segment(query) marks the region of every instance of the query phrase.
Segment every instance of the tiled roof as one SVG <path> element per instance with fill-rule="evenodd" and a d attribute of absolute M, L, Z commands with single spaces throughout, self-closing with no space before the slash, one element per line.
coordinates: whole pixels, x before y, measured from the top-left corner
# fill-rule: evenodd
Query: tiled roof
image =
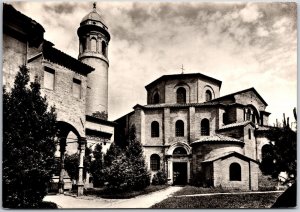
<path fill-rule="evenodd" d="M 195 141 L 190 144 L 192 145 L 197 143 L 210 142 L 234 142 L 243 143 L 242 141 L 234 138 L 218 134 L 216 135 L 211 136 L 207 136 L 200 138 L 201 139 Z"/>
<path fill-rule="evenodd" d="M 234 123 L 222 126 L 219 130 L 231 128 L 242 126 L 244 126 L 250 123 L 253 123 L 250 121 L 246 121 L 242 122 Z"/>
<path fill-rule="evenodd" d="M 234 151 L 228 151 L 230 152 L 225 152 L 221 154 L 219 154 L 215 156 L 205 159 L 207 160 L 202 161 L 202 163 L 211 162 L 221 159 L 229 157 L 233 155 L 237 155 L 236 156 L 243 159 L 244 160 L 252 161 L 256 163 L 259 163 L 253 159 L 239 153 Z"/>
<path fill-rule="evenodd" d="M 254 92 L 261 101 L 267 106 L 268 104 L 266 102 L 260 95 L 256 90 L 254 87 L 252 87 L 250 88 L 236 92 L 223 96 L 217 98 L 212 100 L 213 101 L 219 101 L 225 98 L 232 97 L 239 94 L 248 92 L 249 91 L 250 91 Z"/>
<path fill-rule="evenodd" d="M 270 126 L 260 126 L 255 130 L 260 131 L 268 131 L 274 129 L 276 129 L 276 127 Z"/>
<path fill-rule="evenodd" d="M 224 105 L 217 102 L 204 102 L 202 103 L 167 103 L 155 104 L 151 104 L 142 106 L 142 107 L 147 108 L 163 108 L 167 107 L 178 108 L 194 106 L 209 106 L 220 105 Z"/>
<path fill-rule="evenodd" d="M 43 47 L 43 53 L 44 59 L 48 60 L 54 63 L 56 63 L 69 69 L 77 72 L 86 75 L 91 72 L 94 71 L 94 68 L 80 61 L 61 51 L 51 46 L 50 47 L 47 41 Z"/>

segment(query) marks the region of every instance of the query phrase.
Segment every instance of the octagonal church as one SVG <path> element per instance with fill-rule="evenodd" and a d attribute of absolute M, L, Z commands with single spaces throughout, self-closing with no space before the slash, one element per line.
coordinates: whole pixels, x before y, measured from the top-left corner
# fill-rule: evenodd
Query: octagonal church
<path fill-rule="evenodd" d="M 141 141 L 144 148 L 145 158 L 152 176 L 159 170 L 166 171 L 169 184 L 186 184 L 196 179 L 203 186 L 221 186 L 225 188 L 236 188 L 246 190 L 258 190 L 259 163 L 262 157 L 261 153 L 262 147 L 268 143 L 264 134 L 270 113 L 265 111 L 267 104 L 255 89 L 251 88 L 220 97 L 221 81 L 200 73 L 164 75 L 145 86 L 147 93 L 147 105 L 134 105 L 134 111 L 116 120 L 123 133 L 127 134 L 131 126 L 135 125 L 137 139 Z"/>

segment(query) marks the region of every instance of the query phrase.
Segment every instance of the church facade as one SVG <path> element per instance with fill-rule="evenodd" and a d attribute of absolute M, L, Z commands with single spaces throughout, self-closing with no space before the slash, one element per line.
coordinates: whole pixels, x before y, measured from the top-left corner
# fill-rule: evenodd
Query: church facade
<path fill-rule="evenodd" d="M 41 91 L 42 95 L 46 96 L 48 103 L 56 108 L 59 133 L 58 139 L 59 143 L 57 150 L 56 156 L 60 158 L 61 166 L 59 173 L 53 177 L 53 181 L 58 183 L 61 193 L 65 189 L 71 189 L 71 182 L 64 169 L 64 159 L 66 153 L 71 154 L 78 152 L 80 156 L 79 174 L 80 178 L 77 183 L 78 187 L 88 186 L 90 180 L 83 181 L 82 171 L 83 167 L 83 159 L 86 146 L 92 148 L 97 144 L 100 143 L 104 152 L 108 149 L 111 143 L 114 142 L 114 135 L 115 123 L 107 120 L 108 98 L 108 70 L 109 66 L 108 55 L 108 48 L 110 37 L 107 26 L 103 22 L 102 18 L 96 10 L 96 4 L 90 13 L 83 17 L 77 31 L 79 42 L 79 53 L 78 60 L 54 47 L 54 44 L 44 39 L 45 28 L 34 20 L 18 11 L 13 6 L 3 3 L 3 84 L 8 91 L 14 86 L 14 79 L 21 65 L 26 65 L 29 70 L 30 81 L 37 79 L 41 85 Z"/>
<path fill-rule="evenodd" d="M 161 170 L 166 171 L 169 184 L 186 184 L 196 180 L 200 185 L 247 190 L 258 190 L 259 163 L 262 158 L 261 152 L 264 145 L 268 145 L 269 141 L 264 135 L 265 130 L 269 130 L 267 126 L 269 114 L 266 110 L 267 104 L 255 89 L 251 88 L 220 97 L 221 81 L 199 73 L 185 74 L 165 75 L 157 79 L 146 86 L 147 94 L 147 105 L 134 105 L 134 111 L 116 120 L 122 133 L 127 134 L 133 125 L 136 129 L 136 138 L 141 141 L 144 148 L 145 158 L 152 175 Z"/>

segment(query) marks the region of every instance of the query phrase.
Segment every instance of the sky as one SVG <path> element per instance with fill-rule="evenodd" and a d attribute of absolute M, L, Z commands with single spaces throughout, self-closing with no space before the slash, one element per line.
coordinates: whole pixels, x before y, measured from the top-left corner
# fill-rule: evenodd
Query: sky
<path fill-rule="evenodd" d="M 114 120 L 132 111 L 132 107 L 137 104 L 146 105 L 146 91 L 144 86 L 163 75 L 170 74 L 180 74 L 182 65 L 185 73 L 201 73 L 222 81 L 221 96 L 249 88 L 254 87 L 268 104 L 266 111 L 271 112 L 268 124 L 273 125 L 276 119 L 281 123 L 284 112 L 291 120 L 295 122 L 292 111 L 297 105 L 297 18 L 296 3 L 257 3 L 253 2 L 213 3 L 206 3 L 198 1 L 144 1 L 140 2 L 122 1 L 99 1 L 96 6 L 111 34 L 111 40 L 108 47 L 109 69 L 109 120 Z M 77 32 L 81 19 L 92 10 L 92 2 L 84 1 L 27 2 L 9 2 L 18 10 L 41 24 L 45 30 L 45 39 L 54 43 L 55 47 L 76 58 L 78 57 L 79 42 Z"/>

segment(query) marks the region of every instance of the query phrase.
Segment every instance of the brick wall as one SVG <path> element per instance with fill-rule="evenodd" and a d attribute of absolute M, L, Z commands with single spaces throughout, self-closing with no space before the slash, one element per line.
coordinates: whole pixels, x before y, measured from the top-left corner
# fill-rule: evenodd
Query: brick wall
<path fill-rule="evenodd" d="M 214 162 L 214 186 L 221 186 L 224 188 L 245 190 L 249 190 L 249 165 L 248 161 L 240 160 L 242 159 L 233 156 L 228 158 L 224 160 L 219 160 Z M 241 167 L 241 181 L 230 181 L 229 176 L 229 168 L 231 163 L 238 163 Z"/>
<path fill-rule="evenodd" d="M 266 107 L 261 100 L 257 97 L 253 91 L 247 91 L 249 92 L 242 93 L 235 95 L 236 102 L 238 103 L 245 104 L 243 105 L 251 104 L 260 111 L 266 110 L 265 109 Z"/>
<path fill-rule="evenodd" d="M 159 109 L 157 110 L 149 110 L 145 111 L 145 129 L 144 127 L 145 135 L 145 144 L 148 145 L 162 145 L 163 143 L 163 109 Z M 153 121 L 157 121 L 159 124 L 159 137 L 151 137 L 151 124 Z"/>
<path fill-rule="evenodd" d="M 245 144 L 244 149 L 244 155 L 255 160 L 256 160 L 256 141 L 254 133 L 254 127 L 252 125 L 248 124 L 248 125 L 244 127 L 244 136 L 243 140 Z M 251 134 L 251 139 L 249 139 L 249 129 Z"/>
<path fill-rule="evenodd" d="M 62 66 L 43 60 L 40 58 L 27 65 L 32 76 L 37 76 L 41 84 L 41 91 L 42 95 L 46 95 L 49 105 L 55 106 L 56 110 L 57 116 L 58 121 L 63 121 L 68 123 L 75 127 L 81 136 L 85 136 L 85 132 L 84 128 L 85 122 L 85 100 L 87 83 L 86 76 L 76 73 Z M 44 65 L 55 70 L 55 81 L 54 90 L 44 89 L 43 87 L 44 77 Z M 73 78 L 77 79 L 81 81 L 81 98 L 77 98 L 72 96 L 72 90 Z"/>

